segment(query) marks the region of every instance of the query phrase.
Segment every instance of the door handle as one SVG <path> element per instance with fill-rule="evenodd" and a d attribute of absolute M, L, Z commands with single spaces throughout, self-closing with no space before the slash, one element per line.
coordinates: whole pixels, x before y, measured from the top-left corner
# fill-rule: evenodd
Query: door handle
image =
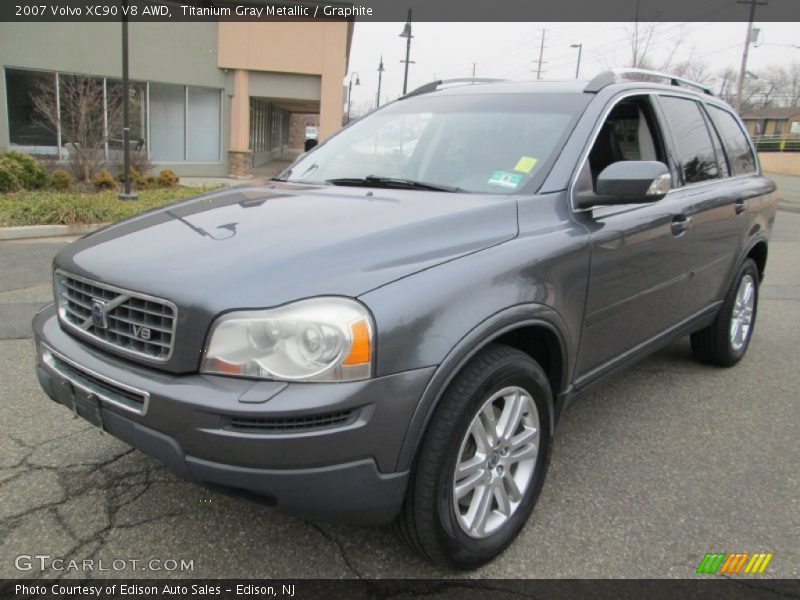
<path fill-rule="evenodd" d="M 735 201 L 735 212 L 737 215 L 741 214 L 746 211 L 748 207 L 748 202 L 744 199 L 740 198 Z"/>
<path fill-rule="evenodd" d="M 685 215 L 679 215 L 673 218 L 671 226 L 672 234 L 675 236 L 680 236 L 688 230 L 691 225 L 692 219 Z"/>

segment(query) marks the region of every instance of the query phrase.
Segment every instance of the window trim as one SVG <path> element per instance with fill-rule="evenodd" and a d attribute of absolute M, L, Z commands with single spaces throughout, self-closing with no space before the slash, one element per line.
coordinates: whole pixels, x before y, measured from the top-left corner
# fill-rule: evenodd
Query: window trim
<path fill-rule="evenodd" d="M 576 167 L 573 171 L 567 190 L 569 210 L 575 215 L 592 211 L 598 207 L 582 208 L 576 207 L 575 200 L 577 183 L 581 172 L 596 141 L 603 124 L 614 107 L 621 101 L 632 96 L 655 96 L 659 95 L 672 96 L 694 100 L 702 104 L 719 108 L 731 114 L 744 132 L 755 161 L 756 168 L 755 172 L 700 182 L 674 187 L 667 192 L 665 199 L 675 192 L 695 188 L 762 175 L 760 164 L 752 140 L 744 127 L 740 118 L 725 105 L 709 101 L 692 94 L 669 90 L 630 90 L 613 97 L 604 108 L 599 118 L 594 124 L 588 142 L 583 149 Z M 672 146 L 668 144 L 666 149 L 671 171 L 673 166 Z M 661 107 L 652 102 L 656 109 L 658 120 L 662 121 Z M 632 209 L 645 208 L 661 201 L 657 201 L 651 204 L 632 205 Z M 663 128 L 661 121 L 659 125 Z"/>

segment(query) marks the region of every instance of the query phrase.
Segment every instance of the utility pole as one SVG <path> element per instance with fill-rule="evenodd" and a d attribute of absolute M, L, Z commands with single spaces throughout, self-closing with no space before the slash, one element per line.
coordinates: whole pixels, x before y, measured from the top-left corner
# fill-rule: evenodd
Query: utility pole
<path fill-rule="evenodd" d="M 413 36 L 412 33 L 411 21 L 412 17 L 412 11 L 410 8 L 408 11 L 407 21 L 404 26 L 403 30 L 399 36 L 407 38 L 406 56 L 405 60 L 401 60 L 400 62 L 405 64 L 403 87 L 403 95 L 407 94 L 407 86 L 409 65 L 415 62 L 410 60 L 410 50 L 411 40 Z"/>
<path fill-rule="evenodd" d="M 756 8 L 757 5 L 766 5 L 767 1 L 749 0 L 738 0 L 738 4 L 750 4 L 749 16 L 739 75 L 738 82 L 735 108 L 737 112 L 741 112 L 744 83 L 747 72 L 747 65 L 752 35 L 752 31 Z"/>
<path fill-rule="evenodd" d="M 475 61 L 473 61 L 472 66 L 472 78 L 474 79 L 476 76 L 476 70 L 477 62 Z"/>
<path fill-rule="evenodd" d="M 638 60 L 639 40 L 639 24 L 640 4 L 640 0 L 636 0 L 636 5 L 634 25 L 634 31 L 633 50 L 632 55 L 633 61 L 632 68 L 639 68 Z"/>
<path fill-rule="evenodd" d="M 378 74 L 378 82 L 377 95 L 376 108 L 380 106 L 380 97 L 381 91 L 382 73 L 385 71 L 383 63 L 382 56 L 381 56 L 378 69 L 377 68 Z"/>
<path fill-rule="evenodd" d="M 123 131 L 122 131 L 123 143 L 124 193 L 118 195 L 119 199 L 130 200 L 138 198 L 131 190 L 130 139 L 130 92 L 129 69 L 128 38 L 127 0 L 123 0 L 123 10 L 121 26 L 122 28 L 122 94 L 123 116 Z"/>
<path fill-rule="evenodd" d="M 546 29 L 542 29 L 541 42 L 537 68 L 537 79 L 541 79 L 543 62 L 543 56 L 545 45 Z"/>

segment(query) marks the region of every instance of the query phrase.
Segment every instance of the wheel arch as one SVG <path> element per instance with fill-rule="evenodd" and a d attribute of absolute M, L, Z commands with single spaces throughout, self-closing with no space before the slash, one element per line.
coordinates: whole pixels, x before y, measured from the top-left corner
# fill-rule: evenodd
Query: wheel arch
<path fill-rule="evenodd" d="M 471 359 L 490 344 L 501 343 L 519 349 L 538 362 L 547 375 L 552 392 L 553 403 L 550 407 L 551 430 L 555 423 L 558 411 L 558 398 L 568 387 L 568 376 L 571 364 L 565 325 L 557 313 L 551 308 L 540 305 L 527 305 L 510 308 L 495 315 L 477 326 L 458 343 L 437 368 L 422 397 L 407 429 L 398 458 L 397 470 L 409 469 L 415 458 L 430 421 L 443 395 L 452 381 Z"/>
<path fill-rule="evenodd" d="M 764 278 L 768 253 L 768 247 L 766 239 L 762 239 L 755 240 L 755 243 L 751 245 L 745 255 L 745 259 L 750 257 L 755 262 L 758 272 L 760 282 Z"/>

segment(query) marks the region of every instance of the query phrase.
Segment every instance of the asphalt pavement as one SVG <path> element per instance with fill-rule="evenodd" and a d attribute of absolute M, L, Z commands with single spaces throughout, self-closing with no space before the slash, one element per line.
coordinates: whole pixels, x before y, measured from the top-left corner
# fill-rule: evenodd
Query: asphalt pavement
<path fill-rule="evenodd" d="M 549 475 L 534 515 L 514 545 L 497 560 L 466 577 L 690 578 L 706 552 L 773 552 L 765 577 L 800 577 L 800 422 L 798 353 L 800 342 L 800 214 L 782 209 L 778 214 L 753 340 L 745 360 L 733 369 L 716 369 L 693 361 L 686 339 L 637 364 L 567 410 L 558 428 Z M 46 397 L 35 380 L 30 332 L 30 315 L 52 297 L 49 262 L 66 240 L 0 242 L 0 577 L 439 577 L 465 577 L 433 566 L 406 550 L 386 528 L 358 528 L 306 521 L 221 495 L 180 480 L 156 461 L 92 427 Z M 41 555 L 75 561 L 94 560 L 95 571 L 54 570 L 24 556 Z M 169 560 L 188 564 L 183 571 Z"/>

